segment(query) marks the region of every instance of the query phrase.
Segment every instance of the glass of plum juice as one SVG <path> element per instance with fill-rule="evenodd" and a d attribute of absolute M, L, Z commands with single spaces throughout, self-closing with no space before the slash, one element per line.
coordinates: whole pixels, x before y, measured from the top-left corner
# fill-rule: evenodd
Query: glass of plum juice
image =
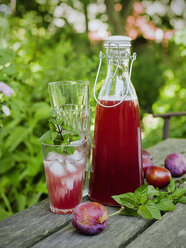
<path fill-rule="evenodd" d="M 60 214 L 65 214 L 72 213 L 74 207 L 78 205 L 81 202 L 84 183 L 85 170 L 86 166 L 87 148 L 87 141 L 83 139 L 79 140 L 81 141 L 76 141 L 69 145 L 52 145 L 41 143 L 46 178 L 49 198 L 50 208 L 52 212 Z"/>

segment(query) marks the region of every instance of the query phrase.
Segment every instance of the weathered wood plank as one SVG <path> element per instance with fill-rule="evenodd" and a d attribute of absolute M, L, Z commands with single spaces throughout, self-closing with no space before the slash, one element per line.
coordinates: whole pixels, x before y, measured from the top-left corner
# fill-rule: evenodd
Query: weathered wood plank
<path fill-rule="evenodd" d="M 70 220 L 70 215 L 60 215 L 52 213 L 49 209 L 49 204 L 47 199 L 31 207 L 0 222 L 0 247 L 5 248 L 10 248 L 27 247 L 33 244 L 44 237 L 52 233 L 68 224 Z"/>
<path fill-rule="evenodd" d="M 36 244 L 31 247 L 34 248 L 48 248 L 52 247 L 59 248 L 57 247 L 70 248 L 76 248 L 78 247 L 85 248 L 89 247 L 94 248 L 103 247 L 112 248 L 119 247 L 124 244 L 129 240 L 133 239 L 133 237 L 142 232 L 154 222 L 152 220 L 148 221 L 143 219 L 139 217 L 138 218 L 122 216 L 117 215 L 110 218 L 109 223 L 107 227 L 103 232 L 98 235 L 92 236 L 85 235 L 80 233 L 73 227 L 71 223 L 62 229 L 58 231 Z M 107 207 L 109 212 L 116 208 Z"/>
<path fill-rule="evenodd" d="M 160 247 L 165 248 L 185 248 L 186 246 L 186 206 L 183 204 L 177 204 L 177 210 L 173 212 L 169 212 L 164 215 L 161 221 L 158 221 L 152 225 L 146 230 L 138 237 L 125 248 L 156 248 Z"/>

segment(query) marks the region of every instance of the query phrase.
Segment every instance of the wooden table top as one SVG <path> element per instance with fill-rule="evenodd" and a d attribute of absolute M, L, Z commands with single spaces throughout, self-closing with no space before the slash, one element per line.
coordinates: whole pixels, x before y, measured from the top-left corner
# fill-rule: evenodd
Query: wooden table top
<path fill-rule="evenodd" d="M 71 248 L 75 247 L 88 248 L 94 248 L 104 247 L 113 248 L 117 247 L 138 248 L 186 248 L 186 206 L 183 204 L 177 204 L 177 210 L 163 214 L 162 220 L 145 220 L 139 217 L 132 217 L 116 215 L 110 218 L 106 229 L 100 234 L 93 236 L 84 235 L 76 231 L 71 222 L 71 215 L 65 215 L 55 214 L 50 211 L 48 200 L 45 200 L 6 219 L 0 222 L 0 247 L 4 248 L 8 247 L 13 248 L 19 247 L 21 248 L 26 247 L 43 248 L 50 247 Z M 148 149 L 147 150 L 152 154 L 155 165 L 161 165 L 168 154 L 174 152 L 180 152 L 186 155 L 186 139 L 168 139 Z M 118 208 L 112 207 L 107 207 L 109 214 L 118 210 Z"/>

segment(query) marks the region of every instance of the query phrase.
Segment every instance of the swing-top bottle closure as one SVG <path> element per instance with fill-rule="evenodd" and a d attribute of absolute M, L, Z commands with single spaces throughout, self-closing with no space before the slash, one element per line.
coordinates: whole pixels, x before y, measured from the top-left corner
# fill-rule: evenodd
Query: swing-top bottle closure
<path fill-rule="evenodd" d="M 131 40 L 133 40 L 129 37 L 125 36 L 110 36 L 106 38 L 104 38 L 104 47 L 106 48 L 110 45 L 111 47 L 115 47 L 116 46 L 117 48 L 118 44 L 120 48 L 125 47 L 130 47 L 131 45 Z"/>
<path fill-rule="evenodd" d="M 121 56 L 125 58 L 128 58 L 130 55 L 128 51 L 127 53 L 127 48 L 130 48 L 131 46 L 131 41 L 132 39 L 126 36 L 111 36 L 104 39 L 104 46 L 107 50 L 107 56 L 108 58 L 113 57 L 117 57 L 119 58 Z"/>
<path fill-rule="evenodd" d="M 130 50 L 129 50 L 131 46 L 131 38 L 126 36 L 111 36 L 104 39 L 104 46 L 106 49 L 106 55 L 102 52 L 99 53 L 100 60 L 96 77 L 94 85 L 94 91 L 93 91 L 96 102 L 103 107 L 110 108 L 115 107 L 119 105 L 124 101 L 127 96 L 129 89 L 130 80 L 131 76 L 132 68 L 133 63 L 136 58 L 136 53 L 133 53 L 131 57 L 130 54 Z M 117 62 L 117 64 L 116 69 L 114 74 L 116 74 L 118 67 L 119 67 L 122 60 L 125 59 L 131 60 L 131 61 L 128 78 L 127 83 L 127 87 L 125 95 L 122 98 L 119 103 L 109 106 L 105 105 L 100 102 L 97 98 L 95 93 L 96 89 L 97 79 L 98 81 L 99 72 L 101 67 L 102 61 L 105 57 L 107 59 L 108 64 L 113 57 Z"/>

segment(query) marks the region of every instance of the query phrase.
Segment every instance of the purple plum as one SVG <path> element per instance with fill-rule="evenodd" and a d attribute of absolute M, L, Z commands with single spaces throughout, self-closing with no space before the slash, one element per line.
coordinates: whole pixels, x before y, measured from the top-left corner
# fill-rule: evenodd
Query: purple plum
<path fill-rule="evenodd" d="M 151 154 L 147 151 L 146 150 L 142 150 L 142 158 L 147 158 L 151 160 L 152 160 L 152 158 Z"/>
<path fill-rule="evenodd" d="M 166 158 L 164 162 L 165 167 L 170 171 L 172 176 L 174 177 L 178 177 L 184 175 L 182 174 L 186 173 L 186 159 L 182 154 L 178 153 L 172 153 L 170 154 L 169 154 Z"/>
<path fill-rule="evenodd" d="M 82 233 L 92 235 L 97 234 L 104 230 L 107 225 L 108 213 L 106 207 L 99 203 L 95 202 L 83 202 L 85 203 L 81 203 L 74 208 L 72 215 L 72 223 L 74 227 Z"/>
<path fill-rule="evenodd" d="M 163 188 L 169 184 L 170 182 L 171 174 L 169 170 L 165 168 L 157 166 L 153 166 L 153 167 L 148 168 L 146 172 L 146 179 L 148 183 L 149 184 L 155 186 L 153 187 Z"/>
<path fill-rule="evenodd" d="M 142 161 L 143 169 L 144 177 L 146 177 L 146 173 L 147 169 L 153 166 L 152 160 L 150 158 L 146 157 L 142 157 Z"/>

